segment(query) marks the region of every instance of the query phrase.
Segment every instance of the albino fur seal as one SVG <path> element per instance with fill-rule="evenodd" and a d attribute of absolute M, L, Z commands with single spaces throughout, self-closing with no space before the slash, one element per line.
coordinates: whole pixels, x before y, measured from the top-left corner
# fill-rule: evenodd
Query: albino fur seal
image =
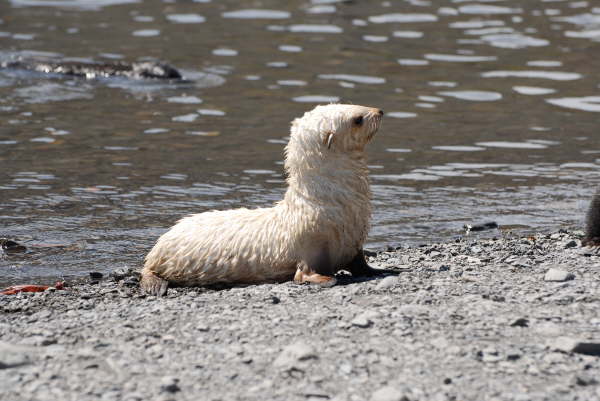
<path fill-rule="evenodd" d="M 331 104 L 317 107 L 292 123 L 290 140 L 285 149 L 285 169 L 288 174 L 288 188 L 283 199 L 270 208 L 211 211 L 185 217 L 161 237 L 147 256 L 142 273 L 140 285 L 145 292 L 156 295 L 164 294 L 169 283 L 179 286 L 197 286 L 219 284 L 247 284 L 288 281 L 307 282 L 328 286 L 336 284 L 335 273 L 343 269 L 355 275 L 372 275 L 387 271 L 372 269 L 366 262 L 362 248 L 368 232 L 371 212 L 371 197 L 364 148 L 378 130 L 383 112 L 379 109 L 353 105 Z"/>

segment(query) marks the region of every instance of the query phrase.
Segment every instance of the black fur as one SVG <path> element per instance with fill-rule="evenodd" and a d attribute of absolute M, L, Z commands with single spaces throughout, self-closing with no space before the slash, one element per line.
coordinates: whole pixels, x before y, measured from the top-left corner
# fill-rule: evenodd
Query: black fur
<path fill-rule="evenodd" d="M 593 197 L 588 210 L 586 218 L 586 230 L 585 237 L 582 244 L 589 246 L 600 246 L 600 190 L 598 190 Z"/>

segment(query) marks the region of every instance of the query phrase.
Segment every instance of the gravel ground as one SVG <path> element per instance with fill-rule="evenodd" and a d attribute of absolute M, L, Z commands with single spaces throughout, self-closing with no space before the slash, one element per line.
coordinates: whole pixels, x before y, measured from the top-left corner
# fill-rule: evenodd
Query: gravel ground
<path fill-rule="evenodd" d="M 453 242 L 379 252 L 370 258 L 373 266 L 398 269 L 399 275 L 361 281 L 343 275 L 338 286 L 326 288 L 289 283 L 217 290 L 197 288 L 170 289 L 165 298 L 144 297 L 138 292 L 136 275 L 119 273 L 96 282 L 72 283 L 68 290 L 0 297 L 0 400 L 350 400 L 395 401 L 404 400 L 600 400 L 600 252 L 580 246 L 582 233 L 562 232 L 525 238 L 464 239 Z"/>

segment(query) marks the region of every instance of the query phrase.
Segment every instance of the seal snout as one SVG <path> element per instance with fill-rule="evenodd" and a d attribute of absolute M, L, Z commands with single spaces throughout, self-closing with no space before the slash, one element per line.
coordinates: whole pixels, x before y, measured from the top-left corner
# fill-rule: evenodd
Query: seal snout
<path fill-rule="evenodd" d="M 369 114 L 375 117 L 381 117 L 384 115 L 384 111 L 382 109 L 376 108 L 370 108 L 368 112 L 368 114 Z"/>

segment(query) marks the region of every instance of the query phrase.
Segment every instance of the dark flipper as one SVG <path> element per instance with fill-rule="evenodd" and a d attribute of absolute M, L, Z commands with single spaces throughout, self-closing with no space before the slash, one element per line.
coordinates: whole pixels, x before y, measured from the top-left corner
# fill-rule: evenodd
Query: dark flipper
<path fill-rule="evenodd" d="M 363 276 L 371 277 L 384 274 L 398 274 L 398 271 L 383 269 L 376 269 L 369 266 L 365 258 L 363 250 L 360 250 L 353 260 L 346 266 L 345 270 L 348 270 L 354 277 Z"/>
<path fill-rule="evenodd" d="M 168 286 L 168 281 L 161 278 L 154 273 L 149 271 L 143 270 L 140 281 L 140 285 L 142 292 L 151 295 L 158 296 L 162 296 L 166 294 Z"/>
<path fill-rule="evenodd" d="M 586 228 L 585 237 L 582 244 L 589 246 L 600 246 L 600 191 L 599 189 L 593 197 L 588 210 L 586 218 Z"/>

